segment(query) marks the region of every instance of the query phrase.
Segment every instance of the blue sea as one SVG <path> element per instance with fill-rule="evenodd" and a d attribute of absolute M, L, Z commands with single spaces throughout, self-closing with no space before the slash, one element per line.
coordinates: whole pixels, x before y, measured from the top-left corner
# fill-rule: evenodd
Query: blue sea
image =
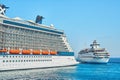
<path fill-rule="evenodd" d="M 41 69 L 25 70 L 10 71 L 0 72 L 0 80 L 120 80 L 120 58 L 112 58 L 108 61 L 110 62 L 106 64 L 79 64 L 75 66 L 65 67 L 53 68 Z"/>

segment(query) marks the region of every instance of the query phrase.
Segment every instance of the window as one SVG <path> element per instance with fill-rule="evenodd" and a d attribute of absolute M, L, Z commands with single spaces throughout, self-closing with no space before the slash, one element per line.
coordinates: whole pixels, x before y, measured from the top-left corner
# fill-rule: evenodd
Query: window
<path fill-rule="evenodd" d="M 8 62 L 8 60 L 5 61 Z"/>
<path fill-rule="evenodd" d="M 20 61 L 23 62 L 23 60 Z"/>
<path fill-rule="evenodd" d="M 5 60 L 2 61 L 5 62 Z"/>

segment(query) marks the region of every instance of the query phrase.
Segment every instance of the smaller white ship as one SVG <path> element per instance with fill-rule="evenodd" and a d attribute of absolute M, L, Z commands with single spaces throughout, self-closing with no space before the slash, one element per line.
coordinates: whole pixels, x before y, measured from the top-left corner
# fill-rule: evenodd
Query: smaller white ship
<path fill-rule="evenodd" d="M 78 54 L 78 59 L 80 62 L 87 63 L 107 63 L 109 60 L 109 56 L 110 56 L 106 49 L 104 48 L 100 48 L 100 44 L 97 43 L 95 39 L 93 42 L 94 43 L 90 45 L 91 47 L 92 48 L 88 48 L 81 50 Z"/>

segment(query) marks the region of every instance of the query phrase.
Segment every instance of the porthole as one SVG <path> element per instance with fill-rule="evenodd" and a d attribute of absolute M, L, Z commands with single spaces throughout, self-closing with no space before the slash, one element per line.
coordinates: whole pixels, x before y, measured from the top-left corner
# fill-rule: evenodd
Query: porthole
<path fill-rule="evenodd" d="M 5 62 L 5 60 L 2 61 Z"/>
<path fill-rule="evenodd" d="M 8 60 L 5 61 L 8 62 Z"/>

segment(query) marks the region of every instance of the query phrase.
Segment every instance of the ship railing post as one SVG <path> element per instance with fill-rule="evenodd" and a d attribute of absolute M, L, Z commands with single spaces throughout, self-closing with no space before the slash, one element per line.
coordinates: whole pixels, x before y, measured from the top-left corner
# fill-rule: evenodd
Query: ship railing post
<path fill-rule="evenodd" d="M 48 53 L 49 51 L 48 55 L 50 55 L 50 49 L 48 49 Z"/>
<path fill-rule="evenodd" d="M 42 54 L 42 50 L 40 48 L 40 56 Z"/>
<path fill-rule="evenodd" d="M 22 54 L 22 50 L 24 49 L 19 48 L 20 51 L 19 54 Z"/>
<path fill-rule="evenodd" d="M 32 56 L 33 52 L 32 54 L 33 50 L 34 49 L 30 49 L 30 53 Z"/>
<path fill-rule="evenodd" d="M 7 52 L 9 55 L 10 53 L 9 54 L 10 49 L 8 46 Z"/>

